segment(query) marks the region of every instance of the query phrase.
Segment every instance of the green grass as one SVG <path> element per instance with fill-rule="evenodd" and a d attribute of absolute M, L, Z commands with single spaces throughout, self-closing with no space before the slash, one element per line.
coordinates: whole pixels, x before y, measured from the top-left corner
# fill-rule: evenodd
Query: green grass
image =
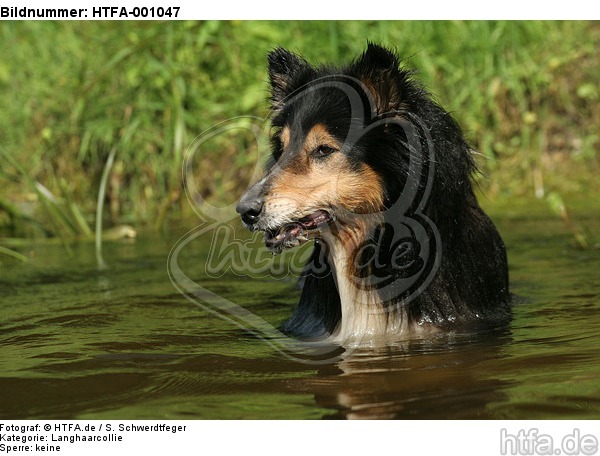
<path fill-rule="evenodd" d="M 105 225 L 124 223 L 162 227 L 169 219 L 190 214 L 181 187 L 181 161 L 187 147 L 200 132 L 235 115 L 267 115 L 266 52 L 279 44 L 301 53 L 311 62 L 345 62 L 364 50 L 367 39 L 395 47 L 444 107 L 452 111 L 474 147 L 481 153 L 480 163 L 486 177 L 480 184 L 491 198 L 510 198 L 528 195 L 574 195 L 598 189 L 600 106 L 599 72 L 600 24 L 591 22 L 238 22 L 6 22 L 0 23 L 0 146 L 11 158 L 0 161 L 0 232 L 10 236 L 90 237 L 95 220 L 101 178 L 111 151 L 115 151 L 103 198 Z M 250 180 L 256 157 L 248 151 L 248 138 L 242 134 L 212 144 L 199 156 L 197 184 L 203 196 L 216 202 L 234 200 Z"/>

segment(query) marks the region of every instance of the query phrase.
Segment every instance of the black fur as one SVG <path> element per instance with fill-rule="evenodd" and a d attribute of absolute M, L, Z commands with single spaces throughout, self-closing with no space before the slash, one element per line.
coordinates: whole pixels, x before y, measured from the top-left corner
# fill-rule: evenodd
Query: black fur
<path fill-rule="evenodd" d="M 406 305 L 409 322 L 447 328 L 459 325 L 496 324 L 510 320 L 507 261 L 504 244 L 494 225 L 479 206 L 472 189 L 471 178 L 475 168 L 471 153 L 459 127 L 448 112 L 435 103 L 419 83 L 414 81 L 410 72 L 400 68 L 399 61 L 395 54 L 380 46 L 369 44 L 364 54 L 346 67 L 321 66 L 313 67 L 302 58 L 282 48 L 272 51 L 268 57 L 274 127 L 287 125 L 307 131 L 315 123 L 325 124 L 329 131 L 343 142 L 351 131 L 350 106 L 348 99 L 335 85 L 336 80 L 355 85 L 365 107 L 365 126 L 380 119 L 415 116 L 423 121 L 422 142 L 428 134 L 435 147 L 435 172 L 430 195 L 422 212 L 437 226 L 442 243 L 441 265 L 429 287 Z M 318 242 L 303 279 L 303 288 L 299 304 L 290 319 L 282 325 L 282 330 L 299 337 L 313 337 L 332 334 L 341 317 L 340 300 L 332 274 L 312 274 L 313 269 L 323 269 L 319 262 L 328 261 L 322 250 L 328 247 Z M 366 163 L 381 176 L 384 186 L 384 203 L 388 208 L 400 197 L 408 178 L 407 139 L 402 130 L 390 123 L 383 124 L 362 136 L 344 152 L 355 164 Z M 272 166 L 279 158 L 282 148 L 279 136 L 274 134 Z M 331 81 L 331 86 L 318 89 L 311 93 L 310 89 L 317 79 Z M 368 270 L 372 273 L 392 273 L 388 257 L 383 260 L 383 271 Z M 420 201 L 418 197 L 410 211 L 415 212 Z M 392 211 L 385 215 L 387 221 L 396 216 Z M 430 157 L 422 156 L 423 163 L 426 167 Z M 296 99 L 292 96 L 300 92 L 305 95 Z M 395 303 L 404 299 L 401 295 L 395 298 Z M 389 251 L 390 245 L 384 245 L 383 252 Z M 390 242 L 382 235 L 382 243 Z M 355 84 L 354 78 L 365 85 Z"/>

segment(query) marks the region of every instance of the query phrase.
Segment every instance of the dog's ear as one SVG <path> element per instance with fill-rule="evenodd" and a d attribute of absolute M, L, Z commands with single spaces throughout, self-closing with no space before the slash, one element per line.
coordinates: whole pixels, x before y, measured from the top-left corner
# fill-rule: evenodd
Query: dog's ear
<path fill-rule="evenodd" d="M 280 108 L 285 98 L 292 91 L 291 84 L 293 75 L 307 67 L 308 63 L 301 57 L 283 48 L 279 47 L 268 53 L 268 73 L 271 86 L 271 99 L 273 108 L 276 109 Z"/>
<path fill-rule="evenodd" d="M 354 71 L 358 78 L 366 87 L 372 96 L 374 104 L 373 109 L 375 115 L 380 115 L 396 111 L 401 108 L 402 102 L 399 85 L 407 74 L 399 69 L 399 62 L 397 56 L 389 50 L 381 46 L 369 43 L 366 51 L 354 62 L 353 67 Z"/>

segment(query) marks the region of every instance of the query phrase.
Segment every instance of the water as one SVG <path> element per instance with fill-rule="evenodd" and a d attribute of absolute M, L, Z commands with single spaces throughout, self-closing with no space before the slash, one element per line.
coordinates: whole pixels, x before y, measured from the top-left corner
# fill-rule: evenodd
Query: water
<path fill-rule="evenodd" d="M 317 366 L 290 361 L 264 342 L 222 319 L 198 307 L 180 295 L 169 281 L 166 266 L 168 252 L 176 240 L 141 235 L 135 242 L 105 243 L 105 257 L 111 268 L 98 273 L 92 244 L 83 243 L 73 246 L 74 257 L 69 257 L 61 245 L 35 245 L 31 264 L 21 266 L 4 259 L 0 271 L 0 418 L 164 419 L 229 418 L 600 418 L 600 249 L 578 250 L 571 246 L 571 238 L 562 222 L 548 216 L 508 210 L 493 214 L 508 246 L 512 289 L 517 295 L 512 324 L 491 334 L 458 333 L 441 335 L 434 339 L 407 341 L 394 347 L 355 350 L 336 363 Z M 292 279 L 244 278 L 229 274 L 213 278 L 201 276 L 208 246 L 197 244 L 186 253 L 185 261 L 202 284 L 276 325 L 287 316 L 298 298 Z M 600 219 L 583 213 L 577 218 L 593 233 L 599 232 Z"/>

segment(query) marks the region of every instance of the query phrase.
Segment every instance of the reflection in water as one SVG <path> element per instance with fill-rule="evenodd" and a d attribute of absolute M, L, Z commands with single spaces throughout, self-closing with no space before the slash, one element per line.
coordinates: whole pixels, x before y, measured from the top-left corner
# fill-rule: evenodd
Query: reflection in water
<path fill-rule="evenodd" d="M 111 268 L 98 273 L 92 244 L 74 244 L 75 257 L 66 257 L 61 246 L 37 247 L 33 263 L 2 269 L 0 284 L 0 419 L 57 418 L 121 419 L 250 418 L 286 419 L 355 418 L 600 418 L 600 281 L 600 249 L 578 250 L 569 247 L 570 240 L 559 221 L 526 219 L 498 223 L 508 245 L 513 291 L 528 298 L 514 303 L 514 318 L 508 327 L 486 334 L 461 333 L 436 335 L 433 339 L 416 339 L 381 349 L 347 350 L 336 364 L 317 366 L 288 360 L 264 342 L 221 319 L 195 307 L 173 290 L 165 269 L 167 255 L 174 242 L 140 235 L 134 244 L 106 243 L 104 254 Z M 274 324 L 284 320 L 298 300 L 293 279 L 249 278 L 227 275 L 207 278 L 201 260 L 207 257 L 206 246 L 198 245 L 185 252 L 183 261 L 201 284 Z M 585 221 L 591 231 L 600 232 L 598 220 Z"/>
<path fill-rule="evenodd" d="M 464 334 L 439 335 L 435 340 L 413 340 L 396 346 L 379 349 L 363 349 L 352 352 L 350 356 L 335 366 L 322 368 L 316 378 L 309 381 L 311 389 L 315 391 L 317 403 L 323 407 L 337 409 L 336 413 L 327 417 L 352 419 L 373 418 L 387 419 L 396 418 L 483 418 L 491 416 L 486 407 L 490 402 L 503 400 L 507 395 L 502 390 L 510 384 L 488 374 L 490 364 L 501 355 L 501 347 L 511 342 L 507 332 L 497 332 L 483 336 Z"/>

